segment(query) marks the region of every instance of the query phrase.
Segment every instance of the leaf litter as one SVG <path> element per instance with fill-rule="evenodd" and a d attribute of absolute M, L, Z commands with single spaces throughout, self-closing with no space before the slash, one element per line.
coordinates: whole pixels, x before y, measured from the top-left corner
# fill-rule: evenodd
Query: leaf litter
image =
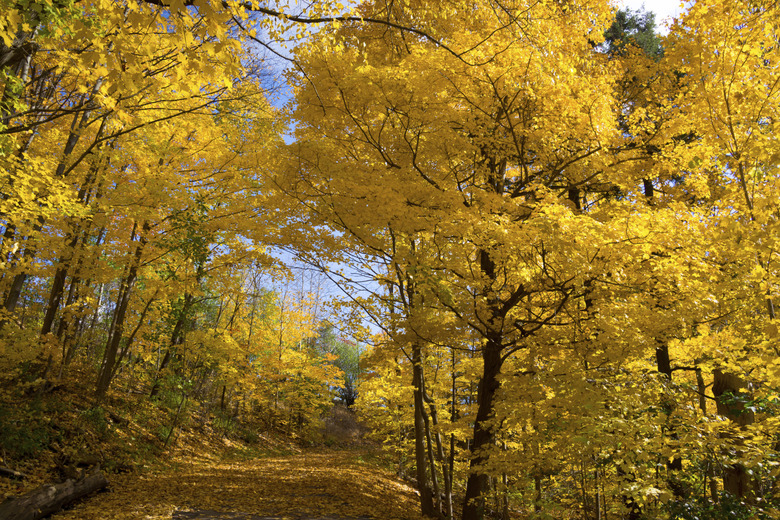
<path fill-rule="evenodd" d="M 297 454 L 235 461 L 192 457 L 179 460 L 175 466 L 156 473 L 113 475 L 109 492 L 95 495 L 72 508 L 53 516 L 53 520 L 155 520 L 160 519 L 189 520 L 261 520 L 266 519 L 327 520 L 399 519 L 420 520 L 416 491 L 389 471 L 362 461 L 371 455 L 366 451 L 353 450 L 307 450 Z"/>

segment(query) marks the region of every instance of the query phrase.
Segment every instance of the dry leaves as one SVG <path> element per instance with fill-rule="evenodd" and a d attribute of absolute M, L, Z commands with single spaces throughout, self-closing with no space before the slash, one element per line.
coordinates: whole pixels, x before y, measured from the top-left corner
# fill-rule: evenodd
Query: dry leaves
<path fill-rule="evenodd" d="M 99 519 L 169 519 L 178 511 L 175 518 L 220 518 L 205 513 L 209 511 L 227 513 L 222 518 L 253 518 L 262 517 L 338 519 L 343 518 L 419 519 L 415 490 L 400 481 L 390 472 L 362 462 L 363 451 L 310 451 L 301 454 L 239 462 L 189 460 L 174 470 L 155 475 L 118 475 L 113 477 L 110 491 L 92 497 L 72 509 L 53 516 L 54 520 L 77 519 L 82 520 Z"/>

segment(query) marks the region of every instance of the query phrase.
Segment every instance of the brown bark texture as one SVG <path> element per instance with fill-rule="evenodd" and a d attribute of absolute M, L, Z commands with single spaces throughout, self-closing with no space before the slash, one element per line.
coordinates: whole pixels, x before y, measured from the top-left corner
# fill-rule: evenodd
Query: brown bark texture
<path fill-rule="evenodd" d="M 63 483 L 44 485 L 20 497 L 7 500 L 0 505 L 0 519 L 7 520 L 38 520 L 58 511 L 68 504 L 91 493 L 102 489 L 108 486 L 108 481 L 102 472 L 98 471 L 79 480 L 68 480 Z"/>

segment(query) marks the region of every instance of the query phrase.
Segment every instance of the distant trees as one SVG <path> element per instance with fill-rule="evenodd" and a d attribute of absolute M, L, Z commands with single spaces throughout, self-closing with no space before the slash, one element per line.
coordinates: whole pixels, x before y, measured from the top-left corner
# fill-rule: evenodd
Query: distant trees
<path fill-rule="evenodd" d="M 622 9 L 616 12 L 614 20 L 604 33 L 604 40 L 608 53 L 612 55 L 623 54 L 632 49 L 639 49 L 646 55 L 659 60 L 663 55 L 661 40 L 656 28 L 655 15 L 652 11 L 634 11 Z"/>
<path fill-rule="evenodd" d="M 314 347 L 318 353 L 325 356 L 330 355 L 331 362 L 343 372 L 343 378 L 337 390 L 338 398 L 347 406 L 352 406 L 358 396 L 358 388 L 362 372 L 360 365 L 360 345 L 352 340 L 346 340 L 337 336 L 335 326 L 326 323 L 317 330 L 317 335 L 313 340 Z"/>

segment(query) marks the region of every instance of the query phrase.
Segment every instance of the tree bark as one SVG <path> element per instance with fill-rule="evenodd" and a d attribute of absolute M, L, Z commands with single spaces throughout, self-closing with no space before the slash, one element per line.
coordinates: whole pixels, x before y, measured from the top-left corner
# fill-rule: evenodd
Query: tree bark
<path fill-rule="evenodd" d="M 421 510 L 422 514 L 431 517 L 436 516 L 433 500 L 433 495 L 429 484 L 426 470 L 427 466 L 426 449 L 425 443 L 426 435 L 423 415 L 424 411 L 422 363 L 421 345 L 416 342 L 412 347 L 413 380 L 414 396 L 414 419 L 415 441 L 415 455 L 417 486 L 420 494 Z"/>
<path fill-rule="evenodd" d="M 109 483 L 103 473 L 99 471 L 79 480 L 69 480 L 60 484 L 42 486 L 20 497 L 8 500 L 0 504 L 0 517 L 4 520 L 38 520 L 58 511 L 68 504 L 90 493 L 107 487 Z"/>
<path fill-rule="evenodd" d="M 483 467 L 488 458 L 488 451 L 494 442 L 494 434 L 488 424 L 493 410 L 494 398 L 499 386 L 499 375 L 503 361 L 501 357 L 502 346 L 498 337 L 491 337 L 483 347 L 483 373 L 478 388 L 478 407 L 475 421 L 470 463 L 462 516 L 462 520 L 481 520 L 484 515 L 485 503 L 484 494 L 488 488 L 488 476 Z"/>
<path fill-rule="evenodd" d="M 719 370 L 714 371 L 713 393 L 715 397 L 718 414 L 727 417 L 737 425 L 742 428 L 754 422 L 754 414 L 744 409 L 744 404 L 737 399 L 742 394 L 741 389 L 748 385 L 739 376 Z M 753 493 L 753 484 L 744 466 L 739 462 L 725 467 L 723 475 L 723 485 L 725 491 L 738 498 L 751 498 Z M 739 456 L 739 439 L 734 439 L 733 442 Z"/>

